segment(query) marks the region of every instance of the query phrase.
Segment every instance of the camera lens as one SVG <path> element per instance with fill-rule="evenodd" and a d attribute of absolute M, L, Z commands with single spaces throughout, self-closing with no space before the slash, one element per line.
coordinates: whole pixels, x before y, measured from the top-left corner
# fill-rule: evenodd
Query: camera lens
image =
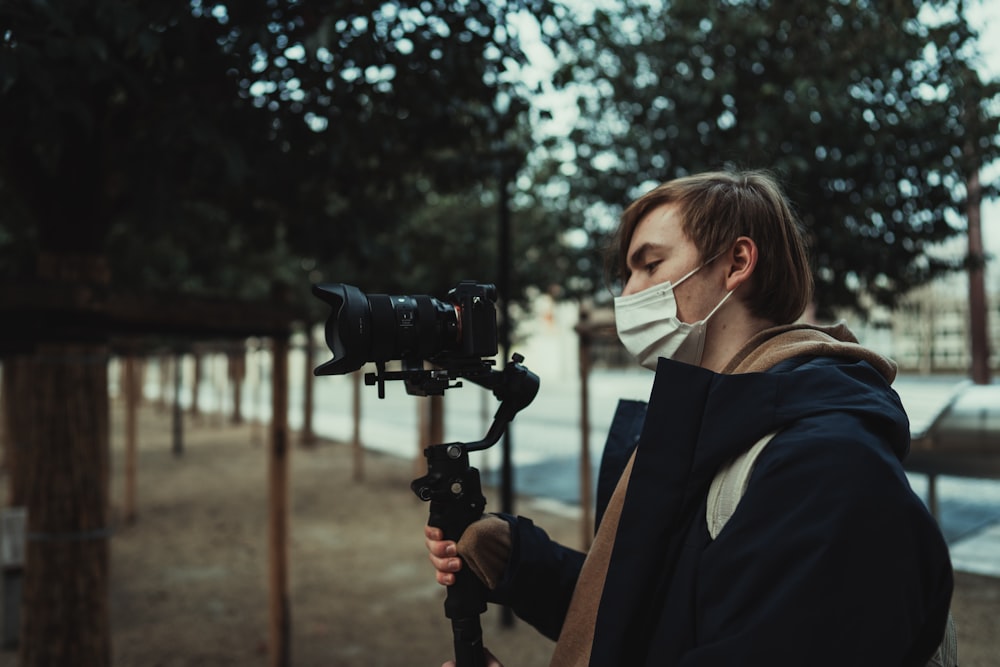
<path fill-rule="evenodd" d="M 372 340 L 371 361 L 382 361 L 394 359 L 417 361 L 434 355 L 439 352 L 453 348 L 458 338 L 458 320 L 455 306 L 429 296 L 404 296 L 370 295 L 368 299 L 372 314 Z"/>
<path fill-rule="evenodd" d="M 357 370 L 367 362 L 383 362 L 396 359 L 415 363 L 445 351 L 456 350 L 460 340 L 460 324 L 456 306 L 429 296 L 395 296 L 379 294 L 366 295 L 354 286 L 342 284 L 321 284 L 313 286 L 313 293 L 331 306 L 332 311 L 325 328 L 327 345 L 333 353 L 333 359 L 315 370 L 316 375 L 344 374 Z"/>

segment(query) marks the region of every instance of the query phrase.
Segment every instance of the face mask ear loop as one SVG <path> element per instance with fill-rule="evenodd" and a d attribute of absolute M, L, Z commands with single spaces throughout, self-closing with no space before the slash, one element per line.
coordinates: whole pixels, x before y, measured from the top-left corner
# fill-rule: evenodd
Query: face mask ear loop
<path fill-rule="evenodd" d="M 723 298 L 710 312 L 704 319 L 703 322 L 707 322 L 715 313 L 729 298 L 733 294 L 735 290 L 732 290 L 726 294 Z"/>
<path fill-rule="evenodd" d="M 682 277 L 676 282 L 671 284 L 671 289 L 675 288 L 700 270 L 711 263 L 726 251 L 721 251 L 693 269 L 687 274 Z"/>
<path fill-rule="evenodd" d="M 729 298 L 733 294 L 735 290 L 730 290 L 723 298 L 710 312 L 704 319 L 703 322 L 707 322 L 715 313 Z M 718 253 L 706 262 L 702 266 L 709 264 L 726 252 L 723 250 Z"/>

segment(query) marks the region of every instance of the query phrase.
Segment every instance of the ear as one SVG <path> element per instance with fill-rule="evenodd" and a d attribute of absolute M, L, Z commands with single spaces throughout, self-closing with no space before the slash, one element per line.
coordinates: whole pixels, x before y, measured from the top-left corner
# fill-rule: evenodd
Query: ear
<path fill-rule="evenodd" d="M 749 237 L 741 236 L 736 241 L 733 247 L 725 256 L 729 264 L 726 275 L 726 291 L 733 291 L 750 279 L 755 270 L 758 258 L 758 249 L 755 242 Z"/>

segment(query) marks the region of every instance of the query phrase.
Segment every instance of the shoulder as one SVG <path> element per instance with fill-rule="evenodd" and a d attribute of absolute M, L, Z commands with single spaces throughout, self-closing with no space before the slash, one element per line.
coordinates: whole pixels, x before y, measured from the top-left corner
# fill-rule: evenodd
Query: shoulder
<path fill-rule="evenodd" d="M 818 415 L 789 425 L 774 437 L 758 458 L 757 469 L 778 466 L 814 467 L 825 476 L 844 474 L 859 474 L 871 469 L 901 470 L 901 464 L 893 452 L 892 444 L 871 429 L 857 416 L 840 414 L 835 416 Z"/>
<path fill-rule="evenodd" d="M 845 442 L 874 449 L 875 454 L 888 454 L 891 459 L 900 460 L 908 453 L 910 433 L 909 420 L 899 396 L 879 370 L 866 361 L 832 356 L 791 358 L 774 367 L 768 374 L 778 378 L 779 387 L 776 400 L 779 423 L 787 427 L 782 429 L 799 435 L 818 446 L 832 442 Z"/>
<path fill-rule="evenodd" d="M 759 505 L 766 513 L 775 512 L 799 511 L 823 521 L 835 522 L 838 518 L 873 525 L 906 517 L 924 522 L 933 522 L 924 504 L 913 491 L 892 445 L 849 415 L 837 420 L 805 420 L 778 434 L 760 454 L 749 480 L 745 500 L 752 505 Z"/>

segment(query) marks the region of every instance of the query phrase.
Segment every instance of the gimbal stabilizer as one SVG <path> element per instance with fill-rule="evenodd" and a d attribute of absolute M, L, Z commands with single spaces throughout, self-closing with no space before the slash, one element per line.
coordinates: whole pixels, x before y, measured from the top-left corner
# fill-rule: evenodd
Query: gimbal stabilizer
<path fill-rule="evenodd" d="M 517 412 L 531 403 L 538 391 L 539 378 L 521 364 L 523 356 L 515 354 L 503 370 L 465 375 L 471 381 L 492 391 L 501 402 L 486 436 L 481 440 L 469 443 L 452 443 L 432 445 L 424 450 L 428 463 L 428 473 L 412 482 L 411 488 L 420 499 L 430 503 L 428 524 L 442 529 L 445 539 L 457 541 L 469 525 L 481 518 L 486 502 L 482 492 L 479 471 L 470 466 L 468 452 L 487 449 L 498 441 Z M 452 622 L 456 667 L 486 667 L 479 616 L 486 611 L 485 588 L 478 578 L 466 567 L 456 573 L 455 583 L 448 588 L 444 613 Z"/>
<path fill-rule="evenodd" d="M 424 295 L 415 296 L 375 294 L 367 295 L 354 286 L 337 283 L 313 285 L 313 293 L 333 309 L 325 327 L 326 341 L 335 358 L 314 369 L 316 375 L 333 375 L 354 372 L 368 362 L 375 362 L 377 372 L 365 374 L 366 385 L 378 385 L 379 398 L 384 398 L 386 380 L 403 380 L 410 395 L 439 395 L 449 388 L 461 386 L 456 380 L 461 377 L 492 391 L 501 402 L 487 435 L 481 441 L 433 445 L 424 450 L 428 463 L 428 474 L 412 482 L 411 487 L 420 499 L 431 502 L 429 524 L 442 529 L 446 539 L 457 541 L 469 525 L 481 517 L 485 506 L 478 470 L 469 466 L 468 452 L 486 449 L 498 441 L 517 412 L 531 403 L 538 391 L 539 378 L 521 365 L 523 358 L 515 353 L 502 372 L 493 369 L 493 357 L 497 354 L 496 289 L 493 285 L 464 280 L 450 291 L 446 302 Z M 444 612 L 452 622 L 457 667 L 484 667 L 485 662 L 479 617 L 486 609 L 485 589 L 476 576 L 465 568 L 458 573 L 455 584 L 448 589 Z M 386 361 L 401 360 L 402 370 L 386 371 Z M 424 369 L 424 360 L 432 363 L 436 368 Z"/>

